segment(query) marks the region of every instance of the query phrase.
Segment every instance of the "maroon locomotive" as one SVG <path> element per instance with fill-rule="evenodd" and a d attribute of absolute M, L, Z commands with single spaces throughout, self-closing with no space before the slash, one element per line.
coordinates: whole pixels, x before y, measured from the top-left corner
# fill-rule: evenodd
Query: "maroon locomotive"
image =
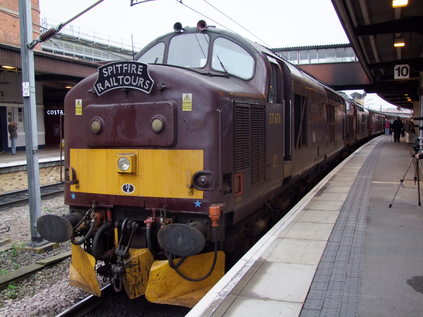
<path fill-rule="evenodd" d="M 66 175 L 65 203 L 70 206 L 70 213 L 62 217 L 46 215 L 38 219 L 38 231 L 47 240 L 59 242 L 72 240 L 72 256 L 71 283 L 100 296 L 96 273 L 109 278 L 116 290 L 125 289 L 131 299 L 144 294 L 151 302 L 193 306 L 224 273 L 225 254 L 230 255 L 242 250 L 247 237 L 259 236 L 275 216 L 269 202 L 284 191 L 330 162 L 344 149 L 371 135 L 368 112 L 340 95 L 266 49 L 235 34 L 207 26 L 201 20 L 195 28 L 183 27 L 176 22 L 175 31 L 155 40 L 140 52 L 133 61 L 118 61 L 100 67 L 97 74 L 93 74 L 74 87 L 65 97 Z"/>

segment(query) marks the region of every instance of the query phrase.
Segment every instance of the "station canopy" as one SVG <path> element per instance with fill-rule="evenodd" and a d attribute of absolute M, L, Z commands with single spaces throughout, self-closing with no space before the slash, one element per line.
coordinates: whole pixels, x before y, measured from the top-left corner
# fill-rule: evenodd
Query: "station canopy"
<path fill-rule="evenodd" d="M 423 1 L 419 0 L 331 0 L 347 35 L 371 84 L 365 88 L 367 92 L 374 92 L 387 101 L 397 106 L 405 108 L 412 109 L 414 102 L 419 100 L 419 77 L 423 70 Z"/>

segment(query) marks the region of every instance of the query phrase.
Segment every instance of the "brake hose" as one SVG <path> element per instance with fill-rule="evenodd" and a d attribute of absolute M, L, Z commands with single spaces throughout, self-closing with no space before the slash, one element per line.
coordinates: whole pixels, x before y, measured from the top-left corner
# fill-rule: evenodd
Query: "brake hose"
<path fill-rule="evenodd" d="M 93 256 L 97 259 L 103 260 L 107 260 L 108 259 L 107 255 L 108 251 L 101 253 L 101 249 L 100 244 L 102 241 L 101 239 L 104 232 L 108 230 L 112 227 L 111 223 L 107 222 L 106 222 L 99 228 L 94 236 L 94 237 L 92 245 L 92 252 Z"/>
<path fill-rule="evenodd" d="M 146 226 L 146 240 L 147 246 L 149 250 L 152 254 L 152 255 L 156 256 L 160 253 L 156 250 L 155 251 L 153 244 L 151 236 L 152 230 L 153 229 L 149 226 Z"/>
<path fill-rule="evenodd" d="M 182 264 L 185 259 L 185 257 L 180 259 L 178 263 L 176 264 L 174 263 L 169 254 L 165 253 L 168 260 L 169 264 L 170 267 L 175 270 L 176 273 L 181 277 L 189 281 L 194 282 L 199 282 L 204 280 L 210 276 L 214 269 L 217 261 L 217 241 L 214 241 L 214 256 L 212 264 L 209 271 L 204 276 L 197 278 L 192 278 L 187 276 L 179 270 L 179 266 Z"/>
<path fill-rule="evenodd" d="M 77 225 L 76 225 L 71 238 L 71 242 L 75 245 L 80 245 L 86 241 L 91 235 L 94 229 L 95 225 L 95 221 L 93 211 L 95 210 L 92 208 L 88 210 L 87 211 L 84 216 Z M 77 241 L 75 233 L 78 227 L 88 218 L 87 215 L 90 215 L 91 219 L 90 221 L 90 225 L 89 229 L 87 233 L 82 239 Z"/>

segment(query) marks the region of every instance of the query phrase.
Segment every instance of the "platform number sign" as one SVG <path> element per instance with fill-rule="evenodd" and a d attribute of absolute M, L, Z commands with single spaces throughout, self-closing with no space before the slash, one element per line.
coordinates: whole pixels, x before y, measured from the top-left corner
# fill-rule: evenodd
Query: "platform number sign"
<path fill-rule="evenodd" d="M 400 64 L 394 66 L 394 79 L 408 79 L 410 75 L 410 66 L 407 64 Z"/>

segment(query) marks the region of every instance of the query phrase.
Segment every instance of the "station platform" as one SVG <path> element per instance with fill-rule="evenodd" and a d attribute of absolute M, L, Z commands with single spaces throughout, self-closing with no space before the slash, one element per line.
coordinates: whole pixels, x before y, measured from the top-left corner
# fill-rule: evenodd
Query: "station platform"
<path fill-rule="evenodd" d="M 21 150 L 16 152 L 16 155 L 11 155 L 11 153 L 7 151 L 3 152 L 0 152 L 0 168 L 6 168 L 15 166 L 26 165 L 26 150 Z M 50 148 L 39 149 L 38 153 L 39 163 L 43 163 L 56 161 L 60 161 L 60 149 L 57 147 L 48 147 Z M 62 153 L 62 158 L 64 155 Z"/>
<path fill-rule="evenodd" d="M 0 194 L 8 193 L 16 191 L 24 190 L 28 188 L 27 175 L 27 168 L 26 151 L 17 151 L 17 155 L 13 155 L 9 152 L 0 152 Z M 63 178 L 63 170 L 61 167 L 63 161 L 60 160 L 60 150 L 57 146 L 53 148 L 45 148 L 38 151 L 39 170 L 40 180 L 40 185 L 48 185 L 61 182 Z M 64 159 L 64 155 L 62 152 L 62 160 Z"/>
<path fill-rule="evenodd" d="M 410 316 L 423 316 L 423 207 L 418 205 L 418 190 L 414 181 L 416 161 L 412 159 L 413 151 L 410 144 L 393 142 L 390 136 L 383 135 L 372 140 L 356 151 L 334 169 L 255 245 L 243 256 L 188 314 L 187 317 L 200 316 Z"/>

